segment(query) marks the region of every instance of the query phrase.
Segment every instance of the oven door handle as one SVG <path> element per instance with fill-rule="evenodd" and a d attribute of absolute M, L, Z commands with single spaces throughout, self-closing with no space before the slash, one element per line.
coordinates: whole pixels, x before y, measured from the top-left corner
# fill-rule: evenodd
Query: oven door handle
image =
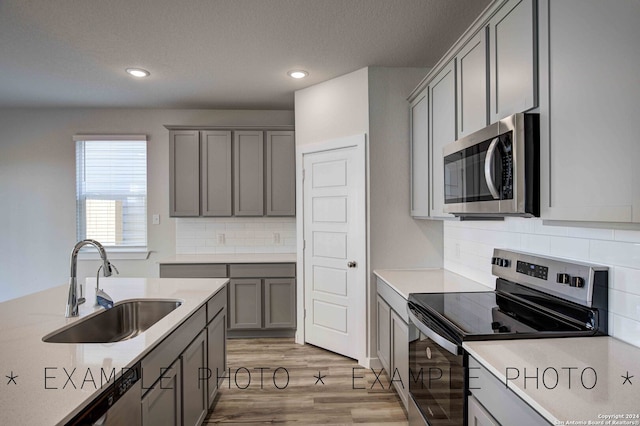
<path fill-rule="evenodd" d="M 493 165 L 494 153 L 500 138 L 496 137 L 492 141 L 489 147 L 485 158 L 484 169 L 485 179 L 489 190 L 494 199 L 500 199 L 500 194 L 497 188 L 496 188 L 492 173 L 493 169 Z"/>
<path fill-rule="evenodd" d="M 447 351 L 454 355 L 459 355 L 459 346 L 438 334 L 434 331 L 429 328 L 423 323 L 412 313 L 410 309 L 407 309 L 408 315 L 411 323 L 412 323 L 417 327 L 419 331 L 425 335 Z"/>

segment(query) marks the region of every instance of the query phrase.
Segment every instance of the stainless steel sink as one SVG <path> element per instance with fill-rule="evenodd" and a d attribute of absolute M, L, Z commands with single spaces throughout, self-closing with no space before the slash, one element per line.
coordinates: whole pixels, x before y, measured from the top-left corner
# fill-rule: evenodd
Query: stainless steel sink
<path fill-rule="evenodd" d="M 43 337 L 43 342 L 56 343 L 103 343 L 116 342 L 130 339 L 140 334 L 181 305 L 182 301 L 174 300 L 126 300 L 115 304 L 112 308 L 80 320 L 71 325 L 55 331 Z"/>

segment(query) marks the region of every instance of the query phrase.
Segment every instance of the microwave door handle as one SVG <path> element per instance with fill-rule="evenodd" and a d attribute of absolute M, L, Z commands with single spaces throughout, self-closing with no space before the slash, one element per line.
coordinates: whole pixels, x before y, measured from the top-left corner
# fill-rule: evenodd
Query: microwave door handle
<path fill-rule="evenodd" d="M 498 143 L 499 143 L 499 138 L 497 137 L 492 140 L 487 152 L 485 159 L 484 168 L 484 172 L 487 185 L 490 192 L 494 199 L 500 199 L 500 195 L 498 190 L 495 185 L 495 182 L 493 178 L 493 165 L 494 153 Z"/>

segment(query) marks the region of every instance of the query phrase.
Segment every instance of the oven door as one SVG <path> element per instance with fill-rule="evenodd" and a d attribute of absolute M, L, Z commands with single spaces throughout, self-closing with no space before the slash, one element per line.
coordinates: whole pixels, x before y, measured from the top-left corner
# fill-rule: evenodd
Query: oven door
<path fill-rule="evenodd" d="M 417 329 L 417 338 L 409 342 L 409 391 L 413 407 L 409 411 L 409 425 L 454 426 L 461 426 L 466 424 L 466 396 L 467 371 L 466 364 L 467 360 L 461 346 L 447 338 L 445 333 L 432 324 L 428 326 L 418 318 L 409 309 L 410 328 Z"/>

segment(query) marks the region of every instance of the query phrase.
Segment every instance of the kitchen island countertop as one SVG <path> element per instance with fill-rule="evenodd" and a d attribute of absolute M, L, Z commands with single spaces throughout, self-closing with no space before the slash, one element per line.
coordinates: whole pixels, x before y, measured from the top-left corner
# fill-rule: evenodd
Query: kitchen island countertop
<path fill-rule="evenodd" d="M 79 306 L 80 317 L 67 319 L 64 315 L 68 289 L 66 284 L 19 298 L 0 303 L 0 357 L 2 369 L 1 374 L 7 378 L 0 394 L 0 424 L 49 425 L 63 424 L 90 402 L 104 389 L 101 382 L 100 372 L 120 372 L 122 368 L 130 367 L 140 360 L 226 284 L 228 279 L 105 278 L 100 280 L 100 285 L 116 302 L 128 299 L 179 299 L 182 304 L 144 332 L 129 340 L 105 344 L 76 344 L 46 343 L 41 340 L 44 336 L 66 325 L 78 321 L 103 307 L 93 307 L 95 292 L 89 285 L 86 295 L 87 302 Z"/>

